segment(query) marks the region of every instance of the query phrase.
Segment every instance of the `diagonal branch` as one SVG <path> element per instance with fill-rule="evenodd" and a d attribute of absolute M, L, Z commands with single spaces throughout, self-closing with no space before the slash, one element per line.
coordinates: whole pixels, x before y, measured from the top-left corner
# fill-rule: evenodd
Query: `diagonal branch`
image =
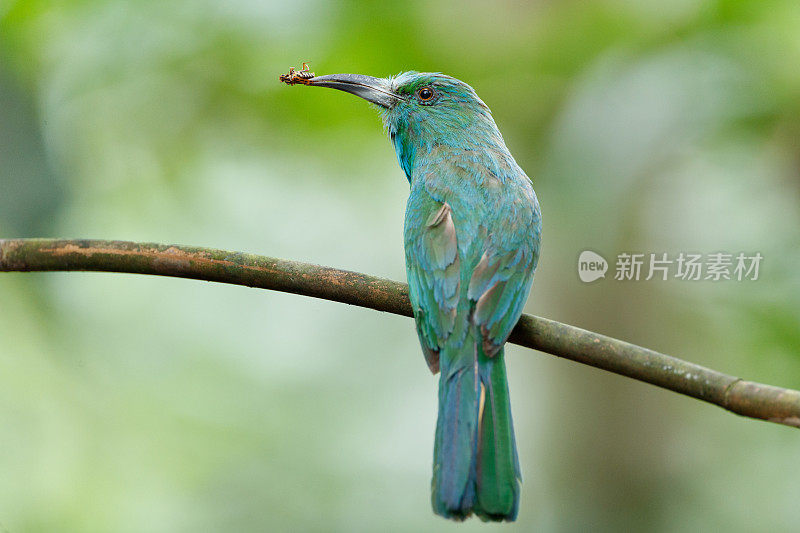
<path fill-rule="evenodd" d="M 275 290 L 330 300 L 411 317 L 412 313 L 406 284 L 363 274 L 298 262 L 248 254 L 206 248 L 117 241 L 36 239 L 0 239 L 0 271 L 93 271 L 134 273 L 169 276 L 219 282 Z M 606 370 L 714 404 L 741 415 L 800 428 L 800 391 L 751 382 L 609 337 L 543 318 L 523 314 L 512 333 L 510 342 Z"/>

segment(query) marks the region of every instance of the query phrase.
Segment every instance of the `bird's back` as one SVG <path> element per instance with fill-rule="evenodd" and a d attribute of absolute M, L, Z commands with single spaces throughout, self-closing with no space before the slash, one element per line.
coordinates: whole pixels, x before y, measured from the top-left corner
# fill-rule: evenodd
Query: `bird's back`
<path fill-rule="evenodd" d="M 451 317 L 453 332 L 462 335 L 481 296 L 496 283 L 510 284 L 521 291 L 516 301 L 495 309 L 490 321 L 494 327 L 499 319 L 505 326 L 495 328 L 491 339 L 502 344 L 521 313 L 539 255 L 541 220 L 539 205 L 529 179 L 507 152 L 437 146 L 416 165 L 411 180 L 411 191 L 407 204 L 405 223 L 406 262 L 412 296 L 426 314 L 420 318 L 432 322 L 422 326 L 436 331 L 437 341 L 457 342 L 459 335 L 447 334 Z M 433 226 L 435 216 L 445 204 L 450 213 L 453 235 L 439 236 L 436 232 L 442 228 Z M 440 307 L 450 314 L 437 320 L 432 303 L 431 298 Z M 455 250 L 454 263 L 444 263 L 441 258 Z M 456 261 L 458 267 L 457 276 L 454 267 Z M 497 261 L 498 270 L 492 269 Z"/>

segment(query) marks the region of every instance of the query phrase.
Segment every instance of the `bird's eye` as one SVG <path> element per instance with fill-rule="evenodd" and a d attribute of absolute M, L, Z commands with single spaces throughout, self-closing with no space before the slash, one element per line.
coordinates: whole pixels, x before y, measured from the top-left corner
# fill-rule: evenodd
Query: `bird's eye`
<path fill-rule="evenodd" d="M 429 101 L 433 98 L 435 94 L 433 90 L 429 87 L 423 87 L 417 91 L 417 95 L 420 100 L 424 102 Z"/>

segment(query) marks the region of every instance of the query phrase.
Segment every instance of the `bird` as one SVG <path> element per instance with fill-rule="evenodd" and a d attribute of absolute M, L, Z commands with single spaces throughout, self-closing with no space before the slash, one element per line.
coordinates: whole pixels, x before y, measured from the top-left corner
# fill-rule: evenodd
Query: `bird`
<path fill-rule="evenodd" d="M 405 215 L 404 236 L 407 282 L 418 336 L 427 364 L 434 375 L 439 372 L 438 415 L 435 433 L 431 498 L 433 512 L 443 517 L 461 522 L 474 514 L 484 521 L 515 521 L 519 510 L 521 475 L 512 418 L 503 348 L 526 303 L 539 257 L 542 225 L 539 203 L 530 179 L 511 155 L 487 105 L 469 84 L 442 73 L 410 71 L 384 78 L 353 74 L 322 75 L 300 80 L 304 85 L 337 89 L 365 99 L 377 108 L 410 188 Z"/>

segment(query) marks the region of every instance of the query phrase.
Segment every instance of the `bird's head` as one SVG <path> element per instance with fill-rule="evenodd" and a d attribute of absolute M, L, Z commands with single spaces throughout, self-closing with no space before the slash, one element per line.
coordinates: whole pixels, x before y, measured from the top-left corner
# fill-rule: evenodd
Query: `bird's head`
<path fill-rule="evenodd" d="M 409 177 L 417 153 L 421 150 L 429 151 L 434 145 L 441 144 L 467 149 L 480 145 L 505 147 L 489 109 L 469 85 L 455 78 L 439 73 L 422 73 L 410 71 L 392 77 L 382 78 L 353 74 L 338 74 L 319 76 L 309 79 L 306 85 L 338 89 L 356 95 L 378 106 L 388 133 L 395 147 L 401 165 Z"/>

